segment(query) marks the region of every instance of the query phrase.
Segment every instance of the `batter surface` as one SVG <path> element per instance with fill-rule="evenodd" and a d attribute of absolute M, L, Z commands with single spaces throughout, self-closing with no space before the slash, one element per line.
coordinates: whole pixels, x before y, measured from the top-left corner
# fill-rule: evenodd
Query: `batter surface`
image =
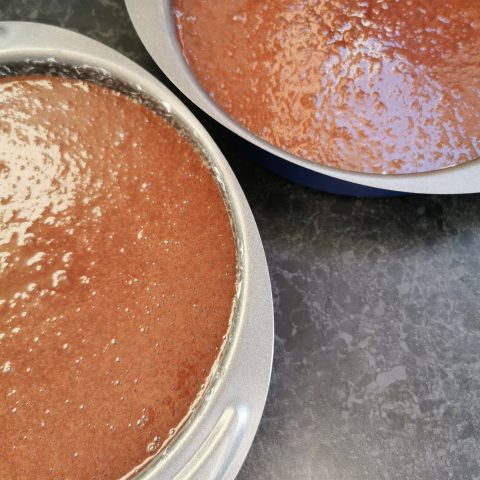
<path fill-rule="evenodd" d="M 217 0 L 174 0 L 174 18 L 185 57 L 196 77 L 215 102 L 246 128 L 272 144 L 305 159 L 346 170 L 380 173 L 410 173 L 439 169 L 467 162 L 480 156 L 480 0 L 381 0 L 377 1 L 337 0 L 233 0 L 221 2 Z"/>
<path fill-rule="evenodd" d="M 233 233 L 222 195 L 213 177 L 192 145 L 161 117 L 127 97 L 91 83 L 52 77 L 9 78 L 0 79 L 0 480 L 66 480 L 119 479 L 158 450 L 188 412 L 216 360 L 228 328 L 236 286 L 236 255 Z"/>

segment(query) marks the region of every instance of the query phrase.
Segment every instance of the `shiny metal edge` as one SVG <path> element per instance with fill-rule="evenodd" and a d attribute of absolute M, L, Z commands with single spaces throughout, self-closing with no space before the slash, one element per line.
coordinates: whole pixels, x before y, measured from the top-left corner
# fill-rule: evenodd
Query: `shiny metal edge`
<path fill-rule="evenodd" d="M 345 181 L 380 189 L 401 192 L 437 194 L 459 194 L 480 192 L 480 159 L 458 166 L 435 171 L 416 174 L 390 175 L 370 174 L 346 171 L 320 165 L 288 153 L 259 138 L 230 117 L 214 103 L 201 87 L 191 72 L 182 54 L 173 24 L 171 0 L 125 0 L 132 22 L 141 40 L 157 64 L 167 76 L 191 101 L 221 124 L 253 144 L 270 153 L 310 171 Z"/>
<path fill-rule="evenodd" d="M 0 64 L 28 61 L 48 62 L 70 66 L 95 68 L 141 90 L 160 103 L 168 103 L 174 116 L 199 143 L 208 155 L 222 184 L 243 247 L 242 282 L 242 293 L 238 299 L 236 324 L 215 377 L 198 406 L 180 433 L 168 446 L 165 452 L 152 460 L 136 478 L 144 480 L 172 479 L 181 480 L 200 479 L 229 480 L 236 476 L 249 450 L 263 412 L 270 380 L 273 355 L 273 307 L 271 287 L 264 251 L 256 224 L 245 197 L 230 167 L 210 136 L 193 114 L 162 84 L 139 66 L 114 50 L 84 36 L 58 27 L 28 22 L 0 22 Z"/>

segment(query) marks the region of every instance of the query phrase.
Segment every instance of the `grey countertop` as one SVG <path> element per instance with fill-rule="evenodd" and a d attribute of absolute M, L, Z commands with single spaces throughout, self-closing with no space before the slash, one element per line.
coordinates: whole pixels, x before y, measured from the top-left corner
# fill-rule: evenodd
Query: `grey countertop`
<path fill-rule="evenodd" d="M 240 149 L 231 146 L 232 136 L 197 111 L 231 163 L 248 198 L 263 238 L 273 284 L 276 326 L 274 370 L 267 406 L 255 441 L 238 479 L 245 480 L 319 479 L 324 480 L 447 480 L 480 480 L 480 417 L 478 403 L 480 390 L 480 198 L 476 195 L 457 197 L 409 196 L 376 200 L 335 197 L 294 185 L 256 166 Z M 121 0 L 0 0 L 0 19 L 30 20 L 61 25 L 81 32 L 114 47 L 165 81 L 135 34 Z"/>

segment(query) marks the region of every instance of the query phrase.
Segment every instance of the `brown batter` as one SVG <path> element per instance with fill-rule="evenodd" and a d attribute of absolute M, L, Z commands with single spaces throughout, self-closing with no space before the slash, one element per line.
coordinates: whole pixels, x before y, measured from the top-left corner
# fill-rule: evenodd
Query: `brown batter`
<path fill-rule="evenodd" d="M 187 61 L 203 87 L 227 113 L 258 136 L 279 147 L 298 156 L 333 167 L 356 171 L 382 173 L 407 173 L 434 170 L 463 163 L 480 156 L 480 0 L 381 0 L 377 1 L 337 0 L 173 0 L 178 35 Z"/>
<path fill-rule="evenodd" d="M 120 478 L 160 449 L 170 432 L 184 419 L 212 368 L 227 331 L 236 285 L 236 253 L 231 225 L 220 190 L 198 153 L 171 125 L 150 110 L 123 95 L 89 83 L 50 77 L 25 77 L 0 80 L 0 480 L 84 480 Z"/>

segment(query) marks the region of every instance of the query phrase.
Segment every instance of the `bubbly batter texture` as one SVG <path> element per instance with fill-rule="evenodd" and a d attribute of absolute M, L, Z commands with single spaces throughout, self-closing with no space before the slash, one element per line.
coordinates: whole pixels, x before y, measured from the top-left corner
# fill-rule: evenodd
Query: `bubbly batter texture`
<path fill-rule="evenodd" d="M 219 187 L 197 151 L 164 119 L 128 97 L 90 83 L 54 77 L 13 77 L 0 80 L 0 480 L 66 480 L 119 479 L 159 450 L 188 412 L 213 366 L 227 332 L 236 288 L 236 252 L 232 228 Z"/>
<path fill-rule="evenodd" d="M 185 57 L 197 79 L 218 105 L 246 128 L 272 144 L 300 157 L 329 166 L 354 171 L 380 173 L 408 173 L 435 170 L 467 162 L 480 156 L 480 0 L 228 0 L 174 0 L 174 15 L 178 35 Z"/>

